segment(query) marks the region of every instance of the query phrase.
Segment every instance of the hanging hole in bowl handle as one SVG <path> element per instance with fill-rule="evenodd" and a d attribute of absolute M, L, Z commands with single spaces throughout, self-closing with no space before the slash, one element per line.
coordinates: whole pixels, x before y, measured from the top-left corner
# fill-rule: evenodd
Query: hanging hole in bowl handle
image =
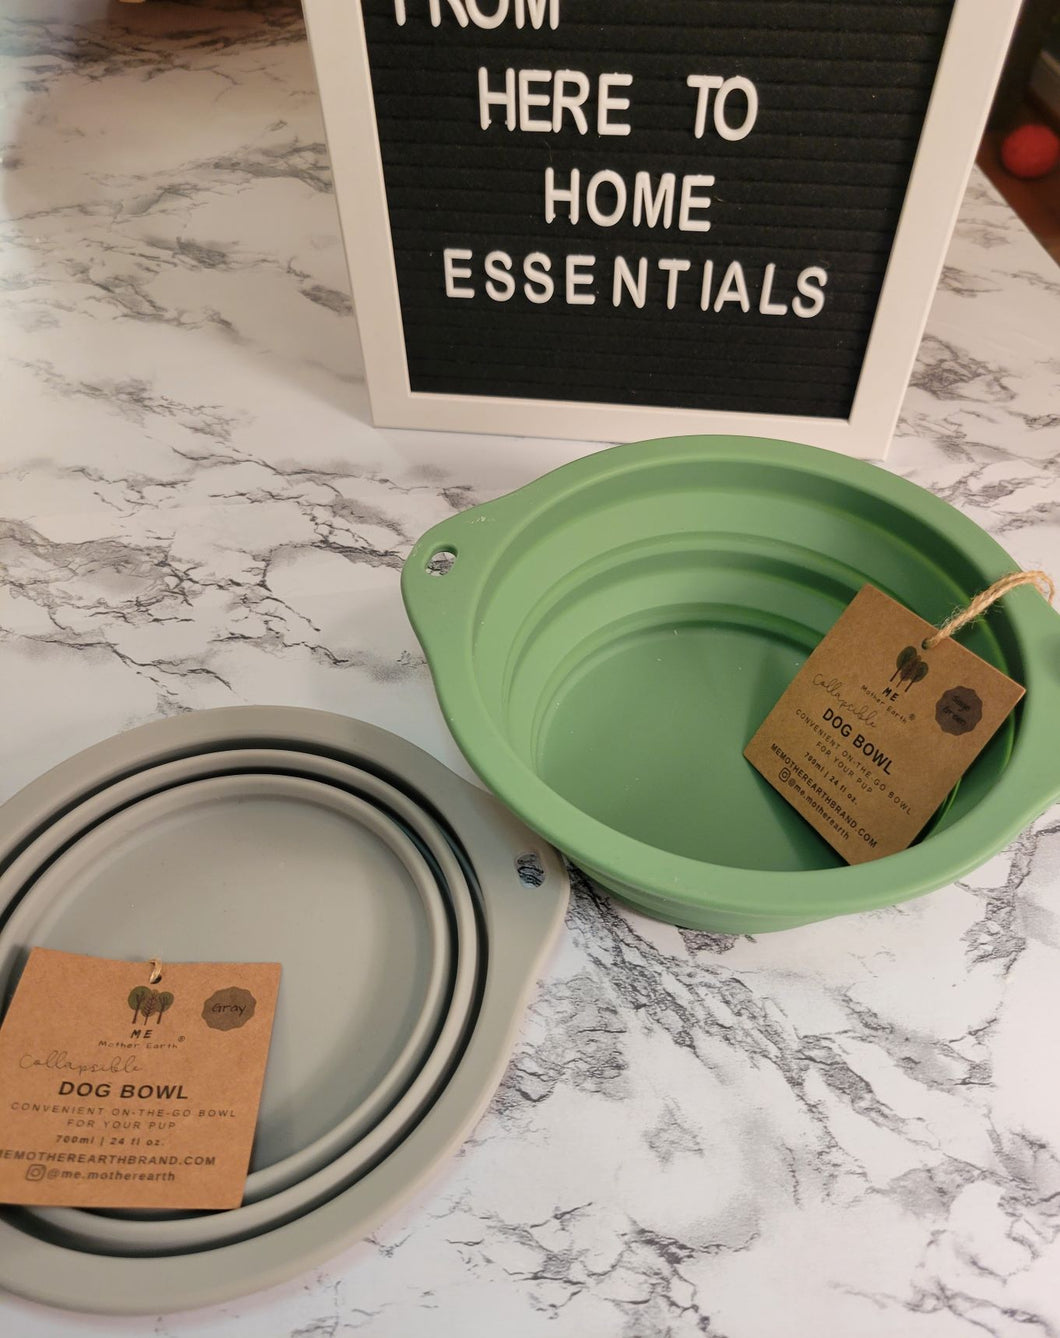
<path fill-rule="evenodd" d="M 544 883 L 546 875 L 542 861 L 536 853 L 531 851 L 518 856 L 515 860 L 516 871 L 521 882 L 527 887 L 539 887 Z"/>
<path fill-rule="evenodd" d="M 434 553 L 425 565 L 425 569 L 428 574 L 435 576 L 444 576 L 449 574 L 455 563 L 457 556 L 456 551 L 450 548 L 443 548 Z"/>

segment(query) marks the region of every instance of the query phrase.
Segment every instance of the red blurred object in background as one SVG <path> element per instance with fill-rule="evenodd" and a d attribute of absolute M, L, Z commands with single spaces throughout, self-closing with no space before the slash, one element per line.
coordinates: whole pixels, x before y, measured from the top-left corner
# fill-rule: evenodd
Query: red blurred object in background
<path fill-rule="evenodd" d="M 1040 124 L 1028 124 L 1014 130 L 1006 136 L 1001 145 L 1000 154 L 1003 165 L 1014 176 L 1025 179 L 1032 179 L 1044 176 L 1054 168 L 1060 158 L 1060 138 L 1047 126 Z"/>

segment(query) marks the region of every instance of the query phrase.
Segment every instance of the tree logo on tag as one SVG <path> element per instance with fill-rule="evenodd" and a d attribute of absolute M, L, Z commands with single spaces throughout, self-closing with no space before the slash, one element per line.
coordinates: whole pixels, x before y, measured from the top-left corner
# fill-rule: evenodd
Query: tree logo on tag
<path fill-rule="evenodd" d="M 229 987 L 215 992 L 203 1003 L 202 1016 L 209 1028 L 225 1031 L 240 1028 L 254 1015 L 256 1004 L 255 997 L 247 990 L 237 987 Z"/>
<path fill-rule="evenodd" d="M 904 694 L 916 683 L 920 682 L 927 676 L 929 669 L 927 662 L 919 655 L 913 646 L 905 646 L 896 658 L 896 667 L 887 687 L 883 691 L 883 697 L 896 698 L 904 683 Z"/>
<path fill-rule="evenodd" d="M 935 720 L 944 732 L 955 735 L 963 735 L 974 729 L 979 723 L 982 717 L 982 702 L 975 691 L 962 685 L 948 690 L 940 697 L 935 708 Z"/>
<path fill-rule="evenodd" d="M 174 1003 L 174 995 L 168 991 L 155 991 L 145 984 L 134 988 L 128 996 L 127 1004 L 133 1010 L 132 1025 L 136 1027 L 141 1017 L 145 1025 L 154 1016 L 160 1023 L 165 1013 Z"/>

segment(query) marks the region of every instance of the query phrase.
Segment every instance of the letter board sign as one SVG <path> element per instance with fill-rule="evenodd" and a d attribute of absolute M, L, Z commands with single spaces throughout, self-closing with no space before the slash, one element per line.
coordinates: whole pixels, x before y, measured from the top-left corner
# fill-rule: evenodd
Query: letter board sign
<path fill-rule="evenodd" d="M 306 0 L 374 416 L 380 424 L 607 439 L 693 431 L 726 431 L 792 437 L 863 456 L 885 453 L 1019 0 L 494 0 Z"/>

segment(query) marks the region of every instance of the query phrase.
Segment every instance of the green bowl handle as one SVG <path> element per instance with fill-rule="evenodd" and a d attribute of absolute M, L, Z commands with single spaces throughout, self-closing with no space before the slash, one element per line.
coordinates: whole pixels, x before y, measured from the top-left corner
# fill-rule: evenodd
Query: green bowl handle
<path fill-rule="evenodd" d="M 492 553 L 505 536 L 496 516 L 499 502 L 482 505 L 460 513 L 432 527 L 414 545 L 402 569 L 401 591 L 409 617 L 430 658 L 439 641 L 445 645 L 461 625 L 456 619 L 465 618 L 480 587 L 482 574 L 488 569 Z"/>

